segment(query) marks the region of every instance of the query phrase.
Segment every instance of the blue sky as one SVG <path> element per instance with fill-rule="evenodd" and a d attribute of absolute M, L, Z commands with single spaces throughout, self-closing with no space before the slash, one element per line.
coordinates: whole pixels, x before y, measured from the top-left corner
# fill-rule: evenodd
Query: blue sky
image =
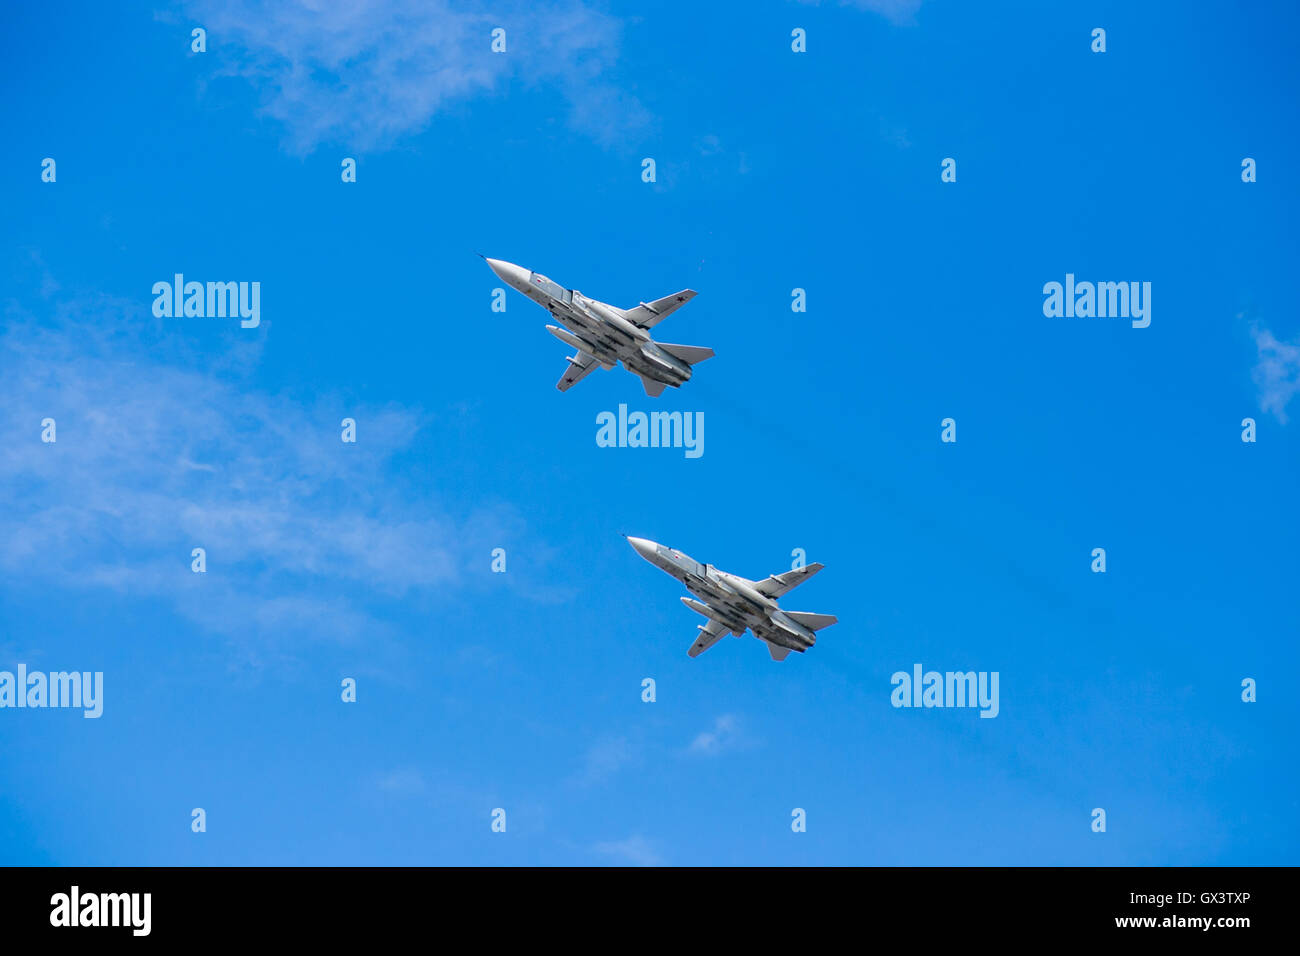
<path fill-rule="evenodd" d="M 364 2 L 319 19 L 294 4 L 52 5 L 6 9 L 0 351 L 0 669 L 104 671 L 104 717 L 57 710 L 0 710 L 0 862 L 11 864 L 1296 864 L 1299 326 L 1295 306 L 1296 11 L 1288 5 L 944 2 L 766 3 L 739 15 L 707 6 Z M 624 371 L 597 372 L 565 395 L 555 390 L 566 349 L 544 332 L 545 313 L 510 291 L 504 315 L 489 309 L 498 280 L 475 252 L 520 263 L 621 306 L 693 287 L 700 295 L 656 330 L 657 338 L 717 349 L 686 386 L 652 401 Z M 748 636 L 687 659 L 698 618 L 679 604 L 680 586 L 637 557 L 618 533 L 648 536 L 752 579 L 788 569 L 794 547 L 828 567 L 782 605 L 840 616 L 811 652 L 777 664 Z M 152 284 L 180 272 L 192 279 L 260 281 L 262 323 L 152 316 Z M 597 448 L 595 417 L 620 405 L 704 412 L 705 451 Z M 1044 317 L 1042 286 L 1065 277 L 1152 282 L 1152 323 Z M 925 668 L 1000 672 L 1000 713 L 890 707 L 891 673 Z M 357 419 L 357 444 L 339 441 L 341 418 Z M 1258 160 L 1258 183 L 1241 182 L 1242 157 Z M 358 182 L 340 182 L 342 157 L 357 159 Z M 343 677 L 359 681 L 355 705 L 339 700 Z M 190 52 L 192 27 L 207 29 L 207 53 Z M 957 183 L 940 183 L 942 158 L 957 159 Z M 194 546 L 207 548 L 207 573 L 189 571 Z M 507 28 L 507 53 L 488 50 L 495 26 Z M 57 419 L 57 443 L 40 442 L 42 418 Z M 943 418 L 957 420 L 958 442 L 939 442 Z M 1094 547 L 1107 549 L 1107 573 L 1089 571 Z M 1107 29 L 1107 52 L 1090 52 L 1092 28 Z M 1242 418 L 1257 420 L 1258 442 L 1240 441 Z M 490 572 L 494 547 L 507 549 L 507 573 Z M 190 832 L 192 808 L 207 811 L 207 833 Z M 57 160 L 57 182 L 40 182 L 42 158 Z M 790 51 L 793 28 L 807 30 L 807 53 Z"/>

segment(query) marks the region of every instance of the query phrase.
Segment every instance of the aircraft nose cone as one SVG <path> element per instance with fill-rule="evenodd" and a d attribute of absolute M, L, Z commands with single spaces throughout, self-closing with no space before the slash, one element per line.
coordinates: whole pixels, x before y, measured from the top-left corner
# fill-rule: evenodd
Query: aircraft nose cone
<path fill-rule="evenodd" d="M 652 556 L 656 554 L 656 543 L 647 539 L 634 537 L 628 537 L 628 542 L 641 556 L 647 560 L 652 560 Z"/>
<path fill-rule="evenodd" d="M 485 260 L 495 274 L 508 283 L 516 288 L 527 287 L 529 272 L 517 265 L 502 260 L 485 257 Z"/>

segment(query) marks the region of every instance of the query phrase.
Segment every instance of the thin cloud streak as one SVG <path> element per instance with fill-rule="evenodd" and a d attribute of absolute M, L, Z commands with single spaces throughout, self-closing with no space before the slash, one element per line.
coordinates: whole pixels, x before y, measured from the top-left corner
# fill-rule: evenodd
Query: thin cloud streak
<path fill-rule="evenodd" d="M 341 442 L 342 401 L 320 395 L 305 403 L 257 389 L 240 361 L 218 374 L 187 354 L 187 332 L 160 328 L 149 320 L 148 304 L 92 296 L 45 304 L 34 314 L 11 301 L 0 338 L 0 367 L 5 368 L 7 409 L 0 421 L 0 492 L 11 505 L 0 513 L 0 570 L 13 581 L 117 592 L 164 602 L 208 631 L 247 639 L 249 662 L 280 654 L 276 645 L 304 638 L 346 641 L 385 633 L 382 610 L 407 601 L 442 602 L 473 588 L 472 559 L 487 570 L 487 554 L 503 528 L 525 543 L 527 531 L 509 507 L 481 507 L 464 517 L 446 514 L 393 463 L 430 421 L 423 410 L 393 406 L 347 408 L 360 429 L 357 445 Z M 191 571 L 192 548 L 206 549 L 206 574 Z M 41 442 L 41 422 L 56 421 L 56 442 Z"/>
<path fill-rule="evenodd" d="M 605 146 L 628 143 L 653 125 L 643 105 L 607 78 L 617 59 L 622 27 L 617 20 L 576 0 L 548 3 L 506 3 L 489 14 L 446 0 L 360 0 L 336 5 L 304 0 L 195 0 L 188 8 L 207 27 L 211 51 L 222 64 L 217 74 L 244 78 L 260 92 L 262 113 L 284 126 L 287 151 L 305 156 L 326 142 L 369 149 L 388 147 L 402 137 L 422 131 L 441 111 L 480 96 L 500 95 L 519 85 L 557 88 L 569 104 L 569 125 Z M 506 52 L 492 52 L 492 30 L 505 29 Z"/>
<path fill-rule="evenodd" d="M 645 867 L 663 866 L 665 860 L 647 839 L 638 835 L 633 835 L 623 840 L 602 842 L 595 844 L 592 849 L 596 853 L 617 859 L 628 864 Z"/>

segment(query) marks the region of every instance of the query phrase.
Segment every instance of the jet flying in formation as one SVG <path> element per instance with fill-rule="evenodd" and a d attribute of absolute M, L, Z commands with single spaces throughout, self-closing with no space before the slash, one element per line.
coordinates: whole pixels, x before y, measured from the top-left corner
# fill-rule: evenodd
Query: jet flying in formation
<path fill-rule="evenodd" d="M 648 395 L 657 398 L 668 385 L 677 387 L 691 378 L 692 366 L 713 356 L 711 348 L 655 342 L 648 333 L 651 328 L 697 294 L 690 289 L 626 310 L 583 296 L 579 291 L 566 289 L 544 276 L 508 262 L 484 257 L 489 266 L 502 280 L 548 310 L 560 325 L 545 326 L 558 339 L 577 350 L 576 355 L 568 358 L 569 366 L 557 384 L 559 390 L 566 391 L 598 366 L 609 369 L 621 362 L 625 368 L 639 376 Z"/>
<path fill-rule="evenodd" d="M 710 648 L 728 632 L 739 638 L 748 629 L 766 645 L 772 658 L 780 662 L 793 650 L 803 653 L 816 642 L 816 631 L 838 622 L 834 615 L 781 610 L 775 600 L 823 568 L 823 564 L 815 563 L 755 582 L 698 562 L 681 552 L 644 538 L 628 537 L 629 544 L 645 559 L 682 582 L 691 593 L 701 599 L 680 598 L 687 607 L 709 619 L 708 624 L 699 626 L 700 635 L 687 653 L 693 658 Z"/>
<path fill-rule="evenodd" d="M 545 326 L 555 337 L 577 350 L 556 388 L 566 391 L 597 367 L 609 369 L 620 363 L 640 378 L 647 394 L 657 398 L 667 386 L 678 387 L 691 378 L 694 365 L 714 356 L 712 348 L 655 342 L 648 333 L 654 326 L 697 294 L 689 289 L 626 310 L 584 296 L 580 291 L 564 288 L 543 275 L 502 260 L 483 257 L 498 277 L 549 311 L 558 324 Z M 700 563 L 681 552 L 643 538 L 627 538 L 639 555 L 682 582 L 694 597 L 680 598 L 687 607 L 709 619 L 687 654 L 694 659 L 729 632 L 739 638 L 748 630 L 764 643 L 773 659 L 782 662 L 791 650 L 802 652 L 816 643 L 816 632 L 837 622 L 833 615 L 782 610 L 775 600 L 823 568 L 819 562 L 755 582 Z"/>

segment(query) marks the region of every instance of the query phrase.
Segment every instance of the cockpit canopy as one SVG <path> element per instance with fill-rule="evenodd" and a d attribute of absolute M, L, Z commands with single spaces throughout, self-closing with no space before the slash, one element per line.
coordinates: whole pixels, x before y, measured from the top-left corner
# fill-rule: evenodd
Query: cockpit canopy
<path fill-rule="evenodd" d="M 662 556 L 667 557 L 684 570 L 701 577 L 705 575 L 708 565 L 701 565 L 680 551 L 659 544 L 656 551 Z"/>
<path fill-rule="evenodd" d="M 567 304 L 571 302 L 572 293 L 551 280 L 540 273 L 532 272 L 530 276 L 530 283 L 551 297 Z"/>

